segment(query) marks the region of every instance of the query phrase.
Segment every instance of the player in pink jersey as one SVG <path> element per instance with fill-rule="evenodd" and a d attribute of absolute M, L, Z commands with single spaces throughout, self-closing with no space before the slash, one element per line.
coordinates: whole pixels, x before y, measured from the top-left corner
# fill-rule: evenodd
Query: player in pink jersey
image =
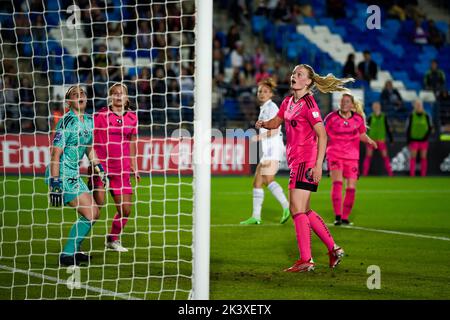
<path fill-rule="evenodd" d="M 284 98 L 277 116 L 267 121 L 259 120 L 256 124 L 256 128 L 274 129 L 285 123 L 287 140 L 286 147 L 288 165 L 290 169 L 289 191 L 290 211 L 294 222 L 298 246 L 300 253 L 300 259 L 291 267 L 284 270 L 288 272 L 306 272 L 314 269 L 314 264 L 311 253 L 311 229 L 315 232 L 327 247 L 330 259 L 329 267 L 333 268 L 338 265 L 344 252 L 335 242 L 322 218 L 310 208 L 310 200 L 311 192 L 316 192 L 322 176 L 322 168 L 327 141 L 327 137 L 319 109 L 311 92 L 315 88 L 325 93 L 335 91 L 347 91 L 343 86 L 346 82 L 353 81 L 351 78 L 339 79 L 330 74 L 325 77 L 319 75 L 308 65 L 302 64 L 295 67 L 291 76 L 291 89 L 294 95 Z"/>
<path fill-rule="evenodd" d="M 325 126 L 328 136 L 328 145 L 326 150 L 328 165 L 332 182 L 331 196 L 336 220 L 334 225 L 350 224 L 348 218 L 354 205 L 356 184 L 359 174 L 359 169 L 360 141 L 368 144 L 377 149 L 377 144 L 366 135 L 366 128 L 365 117 L 361 103 L 348 93 L 344 93 L 341 100 L 339 109 L 327 115 L 325 119 Z M 346 180 L 346 194 L 342 207 L 342 190 L 344 177 Z"/>
<path fill-rule="evenodd" d="M 128 250 L 122 246 L 119 237 L 128 220 L 131 210 L 132 195 L 133 191 L 131 185 L 130 174 L 133 174 L 137 182 L 141 179 L 137 171 L 136 151 L 137 119 L 136 113 L 132 111 L 129 105 L 128 92 L 127 88 L 124 84 L 116 83 L 109 88 L 109 106 L 102 109 L 94 115 L 94 148 L 103 166 L 108 169 L 109 187 L 117 208 L 117 212 L 114 217 L 110 234 L 108 235 L 106 244 L 107 248 L 120 252 L 127 252 Z M 94 198 L 99 206 L 103 205 L 105 201 L 106 192 L 98 178 L 94 176 L 90 181 L 94 188 Z"/>

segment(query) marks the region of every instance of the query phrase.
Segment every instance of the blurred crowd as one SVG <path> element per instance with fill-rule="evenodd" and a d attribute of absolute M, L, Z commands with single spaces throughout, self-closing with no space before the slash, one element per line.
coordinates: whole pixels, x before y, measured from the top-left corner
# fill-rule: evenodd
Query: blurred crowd
<path fill-rule="evenodd" d="M 213 49 L 213 73 L 215 89 L 215 103 L 220 106 L 228 99 L 237 99 L 240 112 L 249 127 L 257 114 L 254 97 L 256 84 L 265 77 L 273 77 L 279 85 L 278 96 L 282 97 L 288 92 L 290 72 L 285 66 L 290 65 L 278 51 L 270 59 L 266 56 L 267 48 L 270 44 L 259 43 L 256 47 L 246 45 L 241 38 L 243 28 L 251 25 L 252 16 L 265 16 L 276 25 L 295 24 L 304 24 L 305 20 L 314 16 L 314 10 L 310 1 L 292 0 L 262 0 L 256 1 L 235 0 L 231 1 L 216 1 L 218 5 L 232 20 L 231 26 L 226 30 L 221 30 L 216 26 Z M 442 32 L 436 27 L 433 19 L 427 19 L 426 15 L 419 6 L 417 1 L 367 1 L 367 4 L 376 4 L 383 8 L 390 18 L 397 19 L 402 22 L 407 19 L 415 21 L 415 25 L 409 37 L 412 44 L 419 46 L 431 44 L 438 49 L 450 40 L 450 35 Z M 433 92 L 441 110 L 440 114 L 444 123 L 450 124 L 448 104 L 448 90 L 446 86 L 447 76 L 439 66 L 439 61 L 433 60 L 430 64 L 429 70 L 423 75 L 422 90 L 428 90 Z M 358 79 L 356 87 L 369 87 L 371 81 L 378 79 L 378 70 L 384 68 L 373 61 L 371 52 L 367 50 L 363 54 L 363 61 L 355 61 L 355 54 L 350 54 L 342 69 L 342 73 L 336 75 Z M 392 80 L 387 80 L 378 98 L 383 110 L 395 118 L 405 120 L 410 111 L 406 106 L 398 88 L 394 87 Z M 326 0 L 326 15 L 335 19 L 347 19 L 348 9 L 344 0 Z"/>
<path fill-rule="evenodd" d="M 151 130 L 162 130 L 169 125 L 175 126 L 183 121 L 190 122 L 193 118 L 194 58 L 194 7 L 195 1 L 169 2 L 163 1 L 123 0 L 123 7 L 113 7 L 114 0 L 78 0 L 83 35 L 91 41 L 91 46 L 81 47 L 79 55 L 70 60 L 62 62 L 65 79 L 84 85 L 89 97 L 88 112 L 93 112 L 107 104 L 107 92 L 110 84 L 121 81 L 128 86 L 131 105 L 137 109 L 141 126 L 152 124 Z M 229 120 L 225 104 L 230 101 L 237 101 L 236 111 L 240 115 L 234 119 L 250 125 L 254 121 L 258 111 L 255 105 L 256 84 L 264 78 L 271 77 L 278 83 L 277 97 L 282 97 L 289 92 L 290 65 L 278 51 L 273 54 L 273 48 L 261 41 L 255 46 L 245 43 L 243 29 L 249 26 L 253 15 L 265 16 L 276 24 L 303 24 L 305 19 L 315 16 L 311 1 L 297 0 L 216 0 L 214 6 L 231 18 L 231 24 L 223 25 L 214 24 L 212 75 L 213 79 L 213 126 L 225 128 Z M 0 33 L 3 46 L 0 85 L 0 129 L 4 132 L 21 132 L 47 131 L 54 118 L 64 110 L 61 93 L 54 94 L 53 90 L 57 85 L 52 69 L 56 55 L 68 55 L 64 48 L 50 48 L 48 20 L 44 13 L 46 7 L 43 0 L 18 1 L 14 0 L 3 8 L 3 12 L 14 12 L 11 28 L 2 28 Z M 419 21 L 410 40 L 418 45 L 428 43 L 440 48 L 448 39 L 434 26 L 433 20 L 427 20 L 427 28 L 422 27 L 425 16 L 415 1 L 382 1 L 370 1 L 380 5 L 393 17 L 402 21 L 408 17 Z M 350 76 L 367 83 L 376 79 L 380 66 L 373 60 L 369 51 L 364 51 L 364 61 L 355 61 L 355 55 L 350 54 L 340 76 Z M 439 67 L 439 61 L 433 61 L 423 79 L 423 88 L 434 92 L 438 101 L 447 109 L 448 93 L 446 86 L 446 74 Z M 387 81 L 379 97 L 384 111 L 400 114 L 405 111 L 403 97 L 391 81 Z M 337 19 L 346 17 L 345 0 L 326 0 L 327 16 Z M 134 61 L 145 57 L 151 64 L 132 68 L 123 64 L 123 58 L 130 58 Z M 32 39 L 34 51 L 42 50 L 45 54 L 27 54 L 24 39 Z M 65 8 L 72 4 L 72 0 L 61 0 L 60 5 Z M 69 15 L 62 11 L 61 19 L 67 19 Z M 117 20 L 110 18 L 114 13 L 122 18 Z"/>
<path fill-rule="evenodd" d="M 127 85 L 132 106 L 138 110 L 141 125 L 152 124 L 154 130 L 163 129 L 168 124 L 179 124 L 181 120 L 190 122 L 193 118 L 194 56 L 195 1 L 174 2 L 134 0 L 123 1 L 123 7 L 112 7 L 113 1 L 91 0 L 80 0 L 76 2 L 80 9 L 81 25 L 85 37 L 91 40 L 91 46 L 81 48 L 80 54 L 72 59 L 65 60 L 60 68 L 64 74 L 64 84 L 79 83 L 85 87 L 88 94 L 88 112 L 92 112 L 107 105 L 108 86 L 116 82 L 123 82 Z M 53 89 L 59 85 L 52 71 L 56 68 L 53 62 L 56 55 L 64 56 L 68 54 L 64 48 L 50 47 L 49 35 L 50 29 L 46 24 L 45 5 L 43 0 L 31 0 L 28 6 L 26 1 L 14 1 L 2 12 L 14 12 L 11 28 L 2 28 L 0 36 L 5 49 L 12 57 L 2 56 L 0 87 L 3 93 L 0 97 L 0 130 L 13 133 L 22 132 L 47 131 L 52 121 L 52 115 L 58 115 L 64 110 L 62 93 L 54 94 Z M 43 45 L 45 54 L 28 56 L 26 50 L 25 39 L 31 39 L 34 52 L 39 45 Z M 127 66 L 122 63 L 124 57 L 135 61 L 140 58 L 144 58 L 151 63 L 136 68 Z M 113 10 L 119 10 L 119 17 L 126 17 L 121 23 L 107 18 L 113 14 Z M 62 8 L 68 8 L 73 2 L 64 0 L 59 2 Z M 69 18 L 62 9 L 61 19 Z"/>

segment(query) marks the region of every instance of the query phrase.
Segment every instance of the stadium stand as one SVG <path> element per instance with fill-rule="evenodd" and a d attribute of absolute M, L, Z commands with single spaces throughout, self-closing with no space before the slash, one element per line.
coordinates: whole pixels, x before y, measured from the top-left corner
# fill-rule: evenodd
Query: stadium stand
<path fill-rule="evenodd" d="M 436 45 L 428 44 L 419 45 L 414 42 L 415 20 L 420 19 L 422 28 L 429 34 L 430 30 L 430 21 L 425 19 L 425 14 L 416 6 L 408 6 L 404 10 L 400 8 L 394 9 L 392 3 L 381 7 L 381 29 L 368 30 L 366 25 L 368 4 L 356 0 L 336 1 L 327 1 L 313 0 L 309 1 L 279 1 L 277 7 L 269 8 L 263 1 L 259 1 L 249 22 L 253 34 L 263 41 L 276 52 L 281 54 L 286 64 L 291 65 L 300 62 L 310 64 L 318 72 L 325 74 L 329 72 L 341 76 L 343 67 L 349 54 L 354 54 L 356 64 L 363 60 L 363 50 L 371 51 L 372 59 L 379 67 L 377 79 L 369 82 L 359 79 L 352 87 L 364 89 L 366 112 L 370 113 L 370 106 L 373 101 L 378 100 L 387 81 L 392 80 L 393 86 L 398 89 L 404 103 L 404 111 L 401 117 L 403 122 L 412 107 L 412 102 L 416 99 L 423 100 L 427 111 L 437 118 L 436 95 L 424 87 L 424 77 L 433 59 L 437 60 L 446 78 L 446 88 L 449 88 L 450 62 L 450 45 L 446 43 Z M 434 30 L 443 40 L 448 30 L 448 24 L 445 20 L 431 23 Z M 345 9 L 341 12 L 335 8 L 327 8 L 327 3 L 335 5 L 341 1 Z M 403 135 L 404 123 L 396 127 L 397 135 Z M 301 12 L 302 18 L 298 17 L 297 12 Z M 403 21 L 396 16 L 399 12 Z M 224 108 L 228 108 L 229 102 Z"/>
<path fill-rule="evenodd" d="M 252 126 L 256 112 L 249 102 L 254 101 L 256 77 L 274 76 L 280 85 L 277 96 L 281 97 L 288 92 L 290 66 L 299 62 L 310 64 L 318 72 L 325 74 L 330 72 L 340 76 L 349 54 L 355 54 L 355 65 L 361 61 L 365 50 L 371 51 L 372 60 L 379 66 L 377 79 L 369 82 L 358 79 L 352 87 L 364 89 L 366 112 L 370 114 L 370 103 L 379 99 L 387 80 L 391 80 L 404 102 L 404 120 L 414 99 L 421 98 L 437 124 L 441 123 L 437 96 L 441 93 L 425 90 L 424 79 L 432 60 L 436 60 L 446 77 L 445 90 L 450 87 L 450 46 L 447 39 L 448 21 L 430 21 L 417 5 L 399 9 L 390 4 L 381 6 L 381 30 L 368 30 L 366 26 L 368 4 L 357 0 L 333 1 L 233 1 L 215 0 L 215 9 L 213 74 L 214 78 L 213 125 L 219 128 Z M 179 119 L 178 112 L 164 112 L 168 102 L 172 108 L 180 108 L 182 119 L 192 120 L 193 97 L 182 93 L 193 85 L 193 46 L 186 46 L 185 52 L 175 49 L 163 50 L 167 43 L 181 41 L 171 32 L 164 38 L 164 31 L 179 31 L 182 23 L 182 37 L 185 44 L 193 43 L 193 20 L 183 18 L 171 24 L 170 29 L 148 16 L 151 10 L 131 10 L 132 5 L 141 3 L 135 0 L 92 1 L 90 10 L 84 10 L 91 3 L 87 0 L 78 1 L 82 14 L 83 29 L 77 30 L 66 27 L 59 33 L 55 27 L 68 18 L 58 7 L 68 7 L 70 0 L 44 2 L 39 0 L 31 1 L 29 10 L 23 2 L 16 0 L 0 8 L 2 44 L 2 76 L 1 119 L 7 114 L 9 122 L 0 121 L 2 130 L 8 132 L 20 131 L 18 100 L 22 94 L 22 102 L 34 95 L 34 112 L 24 112 L 28 116 L 36 116 L 31 126 L 26 120 L 24 130 L 48 131 L 51 123 L 48 104 L 60 104 L 64 87 L 81 80 L 92 98 L 88 108 L 91 112 L 104 103 L 104 91 L 110 81 L 124 81 L 129 87 L 133 105 L 138 108 L 140 123 L 145 126 L 152 120 L 157 131 L 158 123 Z M 427 44 L 414 44 L 415 22 L 422 18 L 420 25 L 425 32 L 434 35 Z M 31 96 L 25 84 L 24 78 L 34 79 L 35 85 Z M 166 7 L 154 3 L 153 15 L 163 15 Z M 114 21 L 120 18 L 131 19 L 121 27 Z M 322 99 L 326 112 L 332 107 L 327 99 Z M 232 60 L 237 58 L 241 65 L 233 69 Z M 163 74 L 169 75 L 170 83 L 162 83 Z M 115 5 L 111 11 L 105 4 L 112 1 Z M 244 51 L 235 50 L 236 44 L 242 44 Z M 184 60 L 182 69 L 174 62 Z M 404 126 L 400 124 L 397 131 L 400 136 Z M 175 6 L 168 6 L 168 10 L 176 10 Z M 27 16 L 30 11 L 31 25 Z M 77 43 L 73 32 L 77 32 Z"/>
<path fill-rule="evenodd" d="M 50 1 L 35 0 L 30 2 L 15 0 L 1 5 L 0 16 L 2 47 L 2 78 L 1 85 L 4 90 L 0 115 L 3 119 L 7 116 L 8 121 L 0 121 L 2 130 L 7 133 L 15 133 L 22 129 L 18 123 L 19 113 L 16 106 L 19 99 L 17 88 L 27 80 L 33 79 L 35 108 L 35 129 L 26 124 L 26 130 L 48 132 L 51 122 L 49 110 L 57 110 L 62 108 L 48 105 L 61 105 L 64 89 L 74 83 L 80 83 L 85 86 L 90 97 L 87 110 L 91 112 L 106 104 L 105 97 L 106 89 L 112 82 L 123 81 L 128 87 L 132 105 L 139 109 L 140 125 L 148 131 L 151 118 L 152 131 L 164 130 L 165 123 L 178 122 L 175 118 L 180 117 L 187 121 L 192 121 L 193 96 L 179 93 L 189 90 L 193 83 L 194 22 L 190 14 L 193 9 L 188 1 L 180 7 L 174 4 L 155 3 L 151 5 L 142 1 L 128 0 L 91 1 L 85 0 L 76 1 L 81 13 L 81 28 L 71 28 L 67 22 L 69 14 L 59 8 L 68 8 L 73 2 L 68 0 Z M 167 15 L 171 17 L 171 23 L 166 26 L 164 19 L 152 19 L 151 15 L 162 17 Z M 181 41 L 185 45 L 182 52 L 174 44 Z M 168 77 L 170 83 L 161 82 L 163 76 Z M 182 112 L 170 112 L 179 107 Z M 121 25 L 116 23 L 123 20 L 127 22 Z M 19 88 L 25 94 L 26 88 Z M 179 101 L 173 98 L 179 94 Z M 166 112 L 167 106 L 173 109 Z M 168 87 L 176 91 L 167 91 Z"/>

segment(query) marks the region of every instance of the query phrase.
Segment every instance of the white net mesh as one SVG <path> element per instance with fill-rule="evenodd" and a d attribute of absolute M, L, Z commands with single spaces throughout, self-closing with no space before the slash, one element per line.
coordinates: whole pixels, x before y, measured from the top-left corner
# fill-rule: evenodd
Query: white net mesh
<path fill-rule="evenodd" d="M 187 299 L 192 291 L 192 208 L 193 199 L 191 155 L 191 139 L 172 139 L 172 133 L 179 128 L 192 132 L 194 91 L 195 1 L 103 0 L 56 1 L 31 0 L 2 2 L 0 10 L 1 36 L 0 122 L 1 162 L 2 178 L 0 186 L 0 299 Z M 94 257 L 88 267 L 62 268 L 57 263 L 73 224 L 79 216 L 75 209 L 68 206 L 57 208 L 49 206 L 48 187 L 44 182 L 44 171 L 50 160 L 50 148 L 56 124 L 66 111 L 62 100 L 68 87 L 78 83 L 88 93 L 87 113 L 94 113 L 107 105 L 108 87 L 117 81 L 127 85 L 130 101 L 138 117 L 138 166 L 142 179 L 137 185 L 132 178 L 133 195 L 130 217 L 119 238 L 129 252 L 121 253 L 105 249 L 105 242 L 117 210 L 112 196 L 108 195 L 100 217 L 81 246 Z M 82 173 L 87 168 L 87 158 L 82 162 Z"/>

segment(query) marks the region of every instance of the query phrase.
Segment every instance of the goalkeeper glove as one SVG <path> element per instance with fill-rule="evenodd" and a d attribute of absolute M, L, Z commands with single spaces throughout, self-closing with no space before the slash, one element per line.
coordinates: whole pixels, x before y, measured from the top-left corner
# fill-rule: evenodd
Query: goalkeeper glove
<path fill-rule="evenodd" d="M 108 179 L 105 170 L 104 170 L 102 165 L 99 163 L 94 166 L 94 170 L 97 175 L 101 178 L 104 188 L 107 189 L 108 187 Z"/>
<path fill-rule="evenodd" d="M 50 202 L 52 206 L 56 206 L 57 207 L 62 205 L 62 196 L 61 179 L 59 178 L 50 178 L 50 189 L 51 187 L 50 196 Z"/>

